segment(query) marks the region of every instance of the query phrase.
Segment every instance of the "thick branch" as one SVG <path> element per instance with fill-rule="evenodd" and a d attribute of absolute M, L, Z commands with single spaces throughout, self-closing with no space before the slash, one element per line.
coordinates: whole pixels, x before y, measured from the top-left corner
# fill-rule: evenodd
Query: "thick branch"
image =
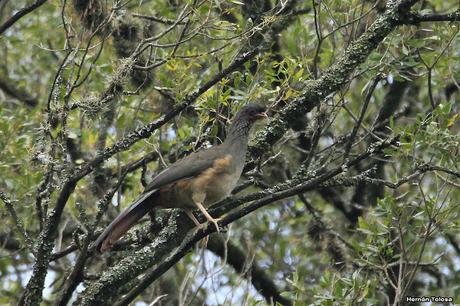
<path fill-rule="evenodd" d="M 48 0 L 38 0 L 33 4 L 20 10 L 14 15 L 4 23 L 0 26 L 0 35 L 4 32 L 22 17 L 36 9 L 45 3 Z"/>
<path fill-rule="evenodd" d="M 106 210 L 109 203 L 115 194 L 119 189 L 127 173 L 127 171 L 123 172 L 118 181 L 97 203 L 98 211 L 94 223 L 91 227 L 83 240 L 82 245 L 80 248 L 80 253 L 76 260 L 72 270 L 67 277 L 63 290 L 62 290 L 56 305 L 60 305 L 64 306 L 67 305 L 74 291 L 83 278 L 84 268 L 90 253 L 89 246 L 95 235 L 95 230 L 99 222 Z"/>
<path fill-rule="evenodd" d="M 22 296 L 21 295 L 20 305 L 40 305 L 42 298 L 42 292 L 48 267 L 51 257 L 51 253 L 54 246 L 53 240 L 57 232 L 59 221 L 68 199 L 76 187 L 76 180 L 71 180 L 66 182 L 65 182 L 63 186 L 56 202 L 56 206 L 46 223 L 44 229 L 40 234 L 38 241 L 37 254 L 32 275 L 28 282 L 25 290 Z"/>
<path fill-rule="evenodd" d="M 443 14 L 423 14 L 414 13 L 409 15 L 407 19 L 403 20 L 403 22 L 408 24 L 417 25 L 421 23 L 422 22 L 449 22 L 460 21 L 460 10 L 451 13 Z"/>

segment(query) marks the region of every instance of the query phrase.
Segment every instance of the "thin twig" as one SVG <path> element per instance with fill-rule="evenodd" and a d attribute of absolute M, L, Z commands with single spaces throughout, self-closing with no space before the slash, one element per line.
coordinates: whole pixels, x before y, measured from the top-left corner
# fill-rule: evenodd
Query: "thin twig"
<path fill-rule="evenodd" d="M 34 253 L 33 246 L 33 242 L 27 233 L 21 220 L 18 216 L 10 198 L 2 191 L 0 191 L 0 198 L 4 203 L 6 207 L 12 218 L 14 224 L 19 234 L 23 239 L 25 242 L 28 249 L 33 253 Z"/>
<path fill-rule="evenodd" d="M 152 15 L 146 15 L 135 13 L 133 13 L 132 16 L 135 17 L 153 21 L 169 25 L 181 24 L 185 24 L 185 21 L 181 21 L 177 22 L 177 20 L 171 19 L 165 17 Z"/>
<path fill-rule="evenodd" d="M 348 158 L 353 142 L 358 131 L 364 118 L 364 116 L 375 89 L 378 83 L 379 83 L 383 76 L 379 73 L 375 78 L 370 88 L 369 89 L 362 106 L 358 120 L 355 125 L 353 129 L 347 144 L 345 148 L 345 151 L 343 155 L 343 160 L 346 160 Z"/>

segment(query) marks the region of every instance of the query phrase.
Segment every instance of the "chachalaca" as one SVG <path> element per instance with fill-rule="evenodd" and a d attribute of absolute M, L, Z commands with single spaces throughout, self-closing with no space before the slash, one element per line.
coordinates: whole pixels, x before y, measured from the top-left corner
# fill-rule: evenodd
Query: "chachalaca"
<path fill-rule="evenodd" d="M 192 210 L 197 207 L 201 211 L 208 221 L 213 223 L 219 232 L 218 219 L 212 217 L 205 208 L 228 196 L 236 185 L 244 167 L 250 129 L 255 121 L 267 117 L 265 112 L 266 108 L 256 104 L 248 104 L 238 111 L 229 130 L 228 135 L 223 143 L 210 148 L 195 152 L 174 163 L 155 177 L 146 187 L 143 193 L 126 209 L 116 217 L 97 239 L 95 244 L 96 250 L 103 252 L 108 249 L 121 237 L 140 219 L 152 209 L 157 208 L 182 208 L 197 226 L 202 226 L 193 215 Z"/>

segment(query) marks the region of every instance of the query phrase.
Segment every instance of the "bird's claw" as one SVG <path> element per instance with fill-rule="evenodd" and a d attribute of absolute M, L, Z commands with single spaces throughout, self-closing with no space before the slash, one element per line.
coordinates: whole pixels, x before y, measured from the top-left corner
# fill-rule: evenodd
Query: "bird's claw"
<path fill-rule="evenodd" d="M 218 219 L 212 218 L 207 220 L 212 223 L 216 229 L 217 232 L 220 233 L 220 227 L 218 223 L 222 218 L 216 218 Z"/>
<path fill-rule="evenodd" d="M 219 233 L 221 232 L 220 227 L 218 223 L 222 218 L 212 218 L 208 219 L 208 222 L 212 223 L 212 225 L 217 229 L 215 230 Z M 207 235 L 201 240 L 200 244 L 202 248 L 207 248 L 207 246 L 209 239 L 209 235 Z M 200 227 L 205 228 L 207 227 L 207 224 L 201 224 Z"/>

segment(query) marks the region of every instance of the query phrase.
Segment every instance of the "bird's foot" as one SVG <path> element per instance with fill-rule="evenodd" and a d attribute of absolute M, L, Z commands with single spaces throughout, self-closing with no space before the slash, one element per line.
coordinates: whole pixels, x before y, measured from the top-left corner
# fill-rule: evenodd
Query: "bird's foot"
<path fill-rule="evenodd" d="M 208 212 L 204 206 L 199 202 L 195 202 L 195 203 L 200 210 L 203 214 L 207 220 L 208 221 L 214 224 L 215 227 L 218 233 L 219 232 L 220 234 L 220 229 L 218 223 L 221 219 L 222 218 L 213 218 Z"/>
<path fill-rule="evenodd" d="M 217 232 L 220 233 L 220 227 L 218 223 L 222 218 L 214 218 L 210 217 L 206 219 L 213 224 L 216 229 Z"/>

